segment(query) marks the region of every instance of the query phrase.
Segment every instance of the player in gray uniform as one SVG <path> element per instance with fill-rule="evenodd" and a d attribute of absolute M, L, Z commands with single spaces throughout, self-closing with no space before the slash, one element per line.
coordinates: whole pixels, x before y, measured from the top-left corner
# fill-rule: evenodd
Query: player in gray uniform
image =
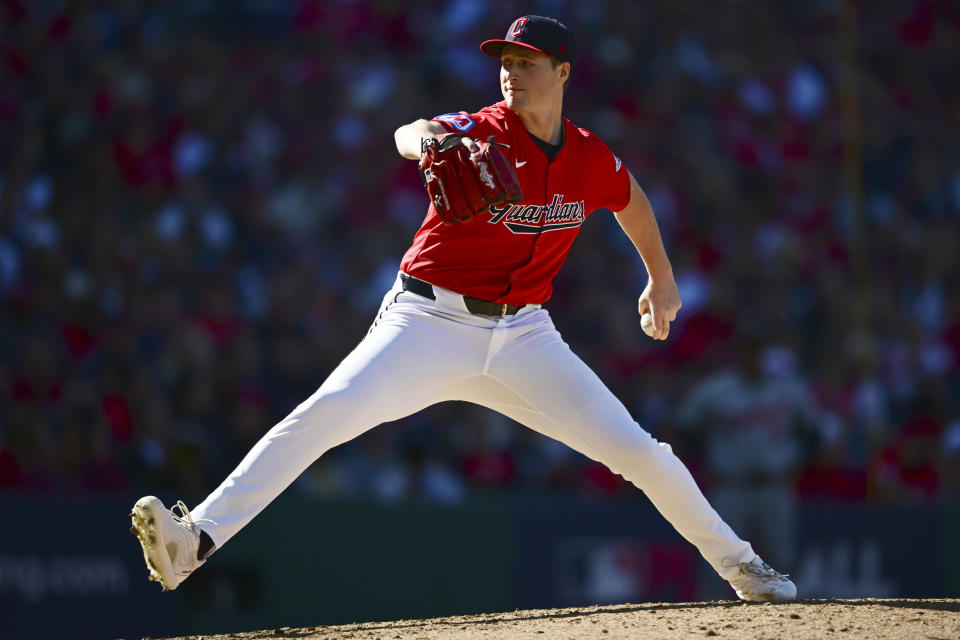
<path fill-rule="evenodd" d="M 759 550 L 775 564 L 790 564 L 795 551 L 796 503 L 794 483 L 803 452 L 803 444 L 816 428 L 818 416 L 812 395 L 804 381 L 790 371 L 763 371 L 762 360 L 765 352 L 762 340 L 744 333 L 738 344 L 738 361 L 710 375 L 694 388 L 681 404 L 677 413 L 677 426 L 688 431 L 702 446 L 711 486 L 710 498 L 717 510 L 734 529 L 747 533 Z"/>

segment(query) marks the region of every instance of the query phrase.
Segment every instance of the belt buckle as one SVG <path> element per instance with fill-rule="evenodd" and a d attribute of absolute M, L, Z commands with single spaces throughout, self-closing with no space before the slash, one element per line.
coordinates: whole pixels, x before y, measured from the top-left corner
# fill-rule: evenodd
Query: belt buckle
<path fill-rule="evenodd" d="M 506 314 L 508 306 L 507 304 L 501 304 L 500 307 L 499 317 L 502 318 L 506 316 Z"/>

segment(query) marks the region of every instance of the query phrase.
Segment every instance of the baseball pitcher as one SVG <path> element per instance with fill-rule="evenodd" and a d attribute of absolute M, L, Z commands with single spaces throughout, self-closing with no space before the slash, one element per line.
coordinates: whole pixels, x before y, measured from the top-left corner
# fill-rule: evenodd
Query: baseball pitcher
<path fill-rule="evenodd" d="M 587 216 L 598 210 L 611 210 L 644 261 L 650 279 L 639 297 L 639 314 L 651 314 L 650 336 L 664 341 L 682 303 L 650 204 L 630 172 L 597 136 L 562 117 L 563 95 L 577 57 L 573 33 L 556 19 L 527 15 L 514 20 L 504 38 L 482 42 L 482 52 L 500 61 L 499 83 L 504 100 L 474 112 L 451 112 L 400 127 L 394 135 L 399 155 L 417 161 L 430 201 L 426 216 L 401 262 L 394 286 L 388 291 L 367 335 L 311 396 L 265 434 L 227 479 L 191 512 L 181 501 L 168 511 L 156 497 L 144 497 L 133 506 L 133 531 L 141 542 L 151 578 L 167 589 L 174 589 L 249 522 L 320 455 L 382 423 L 398 419 L 441 401 L 468 401 L 491 408 L 602 463 L 640 488 L 674 527 L 745 600 L 793 600 L 795 584 L 762 561 L 715 512 L 668 444 L 657 442 L 633 420 L 621 402 L 565 344 L 543 305 L 551 296 L 553 281 Z"/>

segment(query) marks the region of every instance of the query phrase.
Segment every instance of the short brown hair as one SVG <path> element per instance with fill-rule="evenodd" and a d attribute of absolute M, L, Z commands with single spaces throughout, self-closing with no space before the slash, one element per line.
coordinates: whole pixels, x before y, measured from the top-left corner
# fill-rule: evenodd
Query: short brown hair
<path fill-rule="evenodd" d="M 573 63 L 569 63 L 570 65 L 570 73 L 567 74 L 567 79 L 563 81 L 563 92 L 566 93 L 567 91 L 567 85 L 570 84 L 570 78 L 573 74 Z M 555 56 L 550 56 L 550 62 L 553 66 L 554 70 L 567 60 L 562 60 Z"/>

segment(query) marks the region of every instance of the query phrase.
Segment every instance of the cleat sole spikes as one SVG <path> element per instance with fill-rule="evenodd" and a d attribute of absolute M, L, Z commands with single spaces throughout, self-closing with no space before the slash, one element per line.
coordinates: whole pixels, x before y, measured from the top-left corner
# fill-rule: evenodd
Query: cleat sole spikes
<path fill-rule="evenodd" d="M 141 546 L 148 571 L 148 580 L 160 583 L 164 592 L 175 590 L 182 581 L 196 568 L 203 563 L 195 558 L 200 535 L 186 505 L 180 501 L 169 511 L 157 497 L 148 496 L 138 500 L 130 514 L 132 525 L 129 531 L 136 535 Z"/>
<path fill-rule="evenodd" d="M 164 591 L 173 590 L 167 586 L 162 573 L 156 565 L 169 565 L 163 567 L 172 578 L 173 571 L 165 551 L 158 542 L 155 527 L 151 526 L 155 521 L 152 511 L 155 503 L 162 505 L 156 498 L 148 497 L 142 499 L 136 504 L 131 512 L 132 525 L 130 531 L 137 536 L 142 548 L 146 565 L 149 572 L 148 581 L 159 582 L 162 586 Z M 177 587 L 174 583 L 173 588 Z"/>

